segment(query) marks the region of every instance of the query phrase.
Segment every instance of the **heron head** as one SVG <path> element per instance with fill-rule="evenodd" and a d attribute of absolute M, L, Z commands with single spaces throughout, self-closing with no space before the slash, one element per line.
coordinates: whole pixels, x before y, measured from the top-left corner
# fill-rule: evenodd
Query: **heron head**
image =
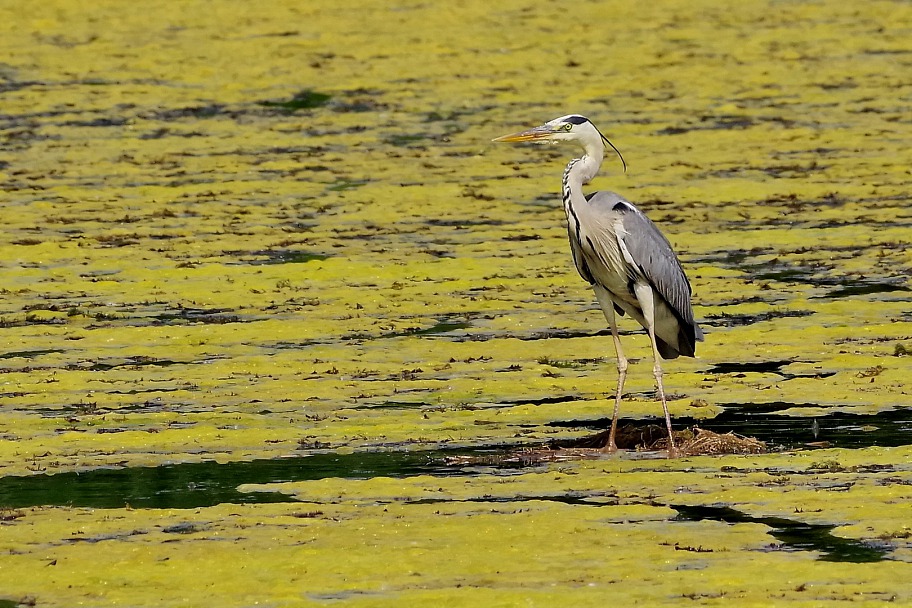
<path fill-rule="evenodd" d="M 498 137 L 492 141 L 499 142 L 523 142 L 530 141 L 538 143 L 558 143 L 562 141 L 578 141 L 582 142 L 587 139 L 591 139 L 593 134 L 597 140 L 599 136 L 598 131 L 588 119 L 579 115 L 567 115 L 552 120 L 540 126 L 523 131 Z"/>
<path fill-rule="evenodd" d="M 617 153 L 623 164 L 626 172 L 626 163 L 618 150 L 598 129 L 590 120 L 583 116 L 575 114 L 571 114 L 554 119 L 538 127 L 502 136 L 494 139 L 493 142 L 525 142 L 548 143 L 557 144 L 565 141 L 576 142 L 590 154 L 597 150 L 600 157 L 605 143 Z"/>

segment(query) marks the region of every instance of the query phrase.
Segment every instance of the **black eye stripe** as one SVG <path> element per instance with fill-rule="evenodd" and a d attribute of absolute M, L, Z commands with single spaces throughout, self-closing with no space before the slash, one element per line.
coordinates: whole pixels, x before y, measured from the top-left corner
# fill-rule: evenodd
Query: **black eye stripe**
<path fill-rule="evenodd" d="M 574 115 L 567 117 L 566 122 L 576 125 L 582 124 L 586 122 L 589 122 L 587 118 L 579 115 Z"/>

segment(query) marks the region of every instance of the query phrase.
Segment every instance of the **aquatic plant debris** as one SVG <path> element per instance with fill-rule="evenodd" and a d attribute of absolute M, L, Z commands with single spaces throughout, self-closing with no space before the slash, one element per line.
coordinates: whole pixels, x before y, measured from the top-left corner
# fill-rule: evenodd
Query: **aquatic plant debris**
<path fill-rule="evenodd" d="M 0 4 L 0 198 L 6 212 L 0 239 L 0 547 L 0 604 L 47 606 L 545 605 L 671 604 L 807 605 L 912 601 L 903 582 L 910 558 L 908 421 L 912 299 L 907 147 L 912 6 L 892 1 L 719 5 L 709 2 L 543 4 L 320 2 L 142 4 L 49 2 Z M 570 149 L 494 148 L 491 137 L 570 112 L 587 114 L 624 153 L 629 172 L 608 168 L 590 187 L 618 191 L 642 207 L 669 237 L 688 271 L 707 338 L 694 359 L 667 365 L 666 385 L 677 432 L 694 427 L 763 440 L 768 454 L 655 458 L 652 452 L 540 462 L 447 464 L 437 451 L 510 454 L 589 438 L 606 428 L 615 373 L 611 341 L 591 292 L 572 269 L 558 197 L 559 179 Z M 622 325 L 630 365 L 623 423 L 644 426 L 658 419 L 646 336 L 626 321 Z M 373 464 L 319 477 L 319 464 L 334 458 Z M 821 532 L 811 543 L 775 536 L 793 524 Z M 826 561 L 840 545 L 871 560 Z M 679 519 L 682 506 L 716 517 Z"/>

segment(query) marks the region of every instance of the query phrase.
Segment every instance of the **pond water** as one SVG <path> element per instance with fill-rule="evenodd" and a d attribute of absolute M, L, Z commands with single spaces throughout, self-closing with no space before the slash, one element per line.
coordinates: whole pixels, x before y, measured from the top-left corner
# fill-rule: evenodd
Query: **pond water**
<path fill-rule="evenodd" d="M 906 2 L 758 2 L 729 7 L 714 2 L 430 3 L 215 2 L 78 5 L 62 1 L 0 6 L 0 187 L 6 222 L 0 238 L 0 527 L 0 605 L 454 605 L 603 605 L 605 597 L 648 605 L 912 600 L 902 572 L 912 558 L 907 506 L 912 486 L 908 381 L 912 349 L 912 214 L 907 200 L 912 8 Z M 769 454 L 667 460 L 638 454 L 519 464 L 509 455 L 552 443 L 578 441 L 606 428 L 615 379 L 612 344 L 591 292 L 572 267 L 558 196 L 561 172 L 573 149 L 496 146 L 490 139 L 571 112 L 588 115 L 623 152 L 629 171 L 608 163 L 589 189 L 614 189 L 639 205 L 669 237 L 693 284 L 695 314 L 707 333 L 695 359 L 668 361 L 665 382 L 676 427 L 740 433 L 767 442 Z M 626 318 L 620 328 L 631 366 L 621 413 L 626 423 L 657 420 L 648 339 Z"/>

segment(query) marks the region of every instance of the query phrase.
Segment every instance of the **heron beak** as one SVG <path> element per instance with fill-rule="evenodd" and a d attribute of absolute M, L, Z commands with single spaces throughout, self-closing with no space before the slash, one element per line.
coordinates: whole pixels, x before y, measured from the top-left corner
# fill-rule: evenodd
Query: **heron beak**
<path fill-rule="evenodd" d="M 510 143 L 517 142 L 536 141 L 549 140 L 554 133 L 550 128 L 543 125 L 535 128 L 511 134 L 506 135 L 493 139 L 494 142 L 506 142 Z"/>

